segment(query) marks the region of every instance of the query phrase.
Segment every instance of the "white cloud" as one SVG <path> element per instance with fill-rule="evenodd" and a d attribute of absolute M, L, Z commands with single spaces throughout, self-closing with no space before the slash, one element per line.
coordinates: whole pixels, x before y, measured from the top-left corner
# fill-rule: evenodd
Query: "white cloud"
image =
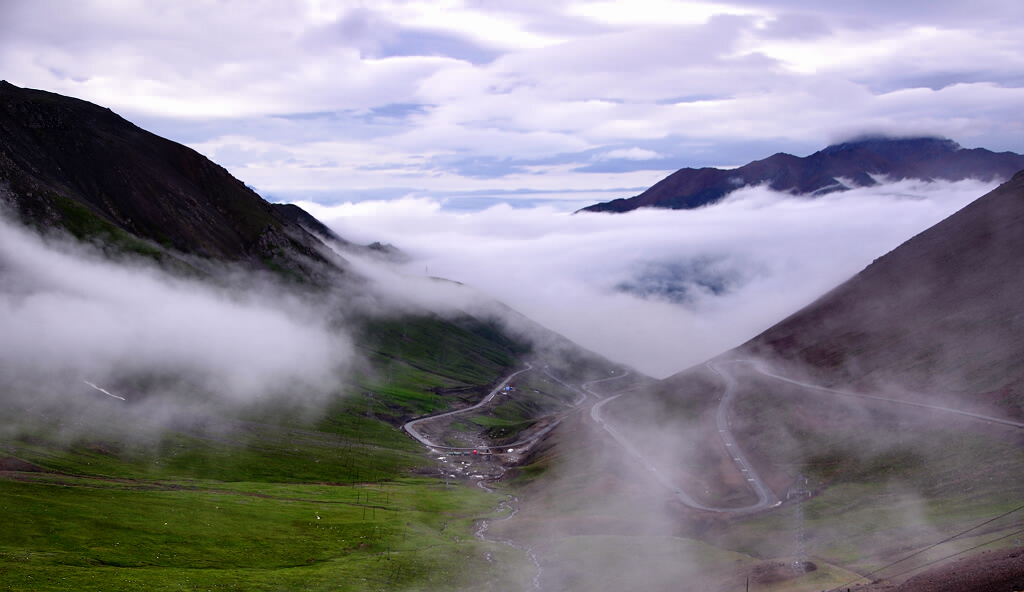
<path fill-rule="evenodd" d="M 657 152 L 636 147 L 625 149 L 620 149 L 612 150 L 601 155 L 599 158 L 603 160 L 615 159 L 636 160 L 647 160 L 656 159 L 662 157 Z"/>
<path fill-rule="evenodd" d="M 157 114 L 172 137 L 181 122 L 190 122 L 190 144 L 266 194 L 279 198 L 364 199 L 385 193 L 431 199 L 348 206 L 359 227 L 341 226 L 345 235 L 392 242 L 415 253 L 437 273 L 477 285 L 570 336 L 661 374 L 734 344 L 846 273 L 853 273 L 883 242 L 820 249 L 785 233 L 814 236 L 813 223 L 844 228 L 858 220 L 866 234 L 874 223 L 903 239 L 932 201 L 887 205 L 875 194 L 848 220 L 833 221 L 824 203 L 801 209 L 788 202 L 768 214 L 734 204 L 696 213 L 639 213 L 614 220 L 553 213 L 642 192 L 679 166 L 735 165 L 797 146 L 808 151 L 863 132 L 946 135 L 969 147 L 1024 151 L 1023 44 L 1016 2 L 992 2 L 968 10 L 941 3 L 902 5 L 890 16 L 871 8 L 792 2 L 609 2 L 577 3 L 395 2 L 369 8 L 360 2 L 183 3 L 139 0 L 125 3 L 75 2 L 55 11 L 35 2 L 4 3 L 0 20 L 0 67 L 10 81 L 91 99 L 132 116 Z M 770 272 L 749 277 L 742 291 L 682 306 L 613 291 L 646 264 L 685 261 L 707 253 Z M 746 254 L 719 244 L 687 243 L 679 235 L 703 236 L 695 221 L 723 225 L 721 236 L 733 236 L 721 212 L 736 216 L 737 229 L 775 223 L 793 252 L 765 247 Z M 497 200 L 548 200 L 550 210 L 494 209 L 465 219 L 436 209 L 443 205 L 482 208 Z M 830 253 L 842 265 L 827 266 L 795 260 L 792 252 Z M 445 39 L 491 57 L 475 60 L 444 54 Z M 410 105 L 407 115 L 371 122 L 373 109 Z M 437 48 L 404 41 L 409 31 L 437 36 Z M 606 322 L 590 322 L 564 294 L 570 294 Z M 912 217 L 897 229 L 889 206 Z M 333 118 L 272 117 L 325 111 Z M 535 227 L 547 233 L 532 242 L 514 238 L 534 235 Z M 656 281 L 675 267 L 651 270 Z M 443 244 L 457 245 L 469 254 L 445 251 Z M 751 237 L 736 235 L 736 244 L 749 246 Z M 628 327 L 649 327 L 642 339 Z M 373 216 L 359 216 L 360 208 L 377 208 Z M 667 170 L 640 170 L 647 161 Z M 809 221 L 783 220 L 786 211 Z M 741 295 L 758 293 L 757 307 Z"/>
<path fill-rule="evenodd" d="M 361 2 L 180 3 L 152 0 L 112 3 L 94 0 L 62 4 L 61 11 L 37 2 L 6 2 L 0 24 L 0 67 L 11 82 L 86 98 L 133 116 L 160 117 L 173 137 L 176 121 L 215 121 L 203 137 L 190 139 L 200 149 L 219 144 L 278 144 L 255 152 L 237 153 L 229 169 L 261 188 L 310 188 L 351 183 L 353 188 L 389 186 L 434 191 L 439 181 L 453 191 L 479 191 L 482 177 L 506 180 L 506 188 L 545 191 L 637 187 L 637 176 L 629 172 L 562 176 L 560 172 L 593 163 L 593 155 L 634 147 L 676 164 L 696 163 L 708 145 L 747 147 L 822 147 L 830 139 L 866 130 L 949 135 L 964 145 L 1022 151 L 1020 93 L 1024 48 L 1019 7 L 1008 1 L 973 5 L 970 10 L 947 3 L 916 3 L 881 12 L 875 4 L 837 6 L 795 2 L 541 2 L 506 4 L 473 1 L 389 2 L 369 7 Z M 424 107 L 366 135 L 360 113 L 397 104 Z M 294 119 L 286 126 L 251 126 L 274 115 L 313 112 L 344 113 L 327 133 L 317 118 Z M 718 156 L 713 164 L 740 165 L 750 158 Z M 264 156 L 292 152 L 295 160 Z M 487 173 L 474 164 L 486 160 Z"/>
<path fill-rule="evenodd" d="M 468 35 L 484 43 L 513 48 L 531 48 L 548 46 L 564 41 L 561 37 L 544 34 L 529 30 L 515 12 L 491 9 L 487 10 L 479 10 L 458 1 L 444 0 L 427 2 L 407 2 L 385 3 L 377 8 L 382 11 L 394 14 L 397 20 L 407 25 L 437 29 Z"/>
<path fill-rule="evenodd" d="M 714 2 L 699 2 L 663 0 L 634 0 L 630 2 L 621 2 L 607 1 L 574 3 L 567 8 L 568 13 L 614 26 L 680 24 L 685 25 L 706 24 L 712 17 L 725 14 L 738 15 L 752 15 L 760 12 L 747 8 L 736 7 Z"/>
<path fill-rule="evenodd" d="M 514 209 L 504 205 L 473 213 L 451 213 L 432 200 L 409 198 L 388 202 L 344 204 L 330 207 L 309 203 L 300 204 L 350 239 L 363 241 L 380 240 L 393 243 L 414 258 L 404 270 L 413 276 L 428 273 L 469 284 L 587 347 L 656 376 L 671 374 L 737 345 L 806 304 L 914 234 L 944 218 L 991 188 L 975 181 L 934 184 L 906 181 L 885 186 L 864 188 L 812 200 L 779 195 L 758 187 L 741 190 L 721 205 L 690 211 L 640 210 L 623 215 L 565 214 L 551 208 Z M 661 282 L 690 292 L 685 298 L 642 297 L 622 285 Z M 712 290 L 720 279 L 726 284 L 718 296 Z"/>
<path fill-rule="evenodd" d="M 266 284 L 247 283 L 247 289 L 237 291 L 174 278 L 142 265 L 115 265 L 75 245 L 58 241 L 46 241 L 0 218 L 0 350 L 0 361 L 5 387 L 28 384 L 52 398 L 63 398 L 84 380 L 109 385 L 108 380 L 130 377 L 184 377 L 216 404 L 250 402 L 268 397 L 288 398 L 297 402 L 309 394 L 320 397 L 338 390 L 345 366 L 351 361 L 352 348 L 346 336 L 327 329 L 325 312 Z M 200 394 L 187 389 L 169 394 L 169 400 L 196 399 Z"/>

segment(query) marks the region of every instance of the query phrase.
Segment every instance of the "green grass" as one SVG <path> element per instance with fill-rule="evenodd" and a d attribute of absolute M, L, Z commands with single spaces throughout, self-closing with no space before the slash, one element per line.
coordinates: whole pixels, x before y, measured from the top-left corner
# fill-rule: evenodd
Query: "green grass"
<path fill-rule="evenodd" d="M 528 373 L 514 381 L 514 390 L 508 393 L 501 392 L 492 403 L 483 408 L 459 416 L 457 420 L 452 421 L 451 427 L 457 431 L 481 434 L 498 446 L 509 444 L 527 435 L 528 430 L 537 424 L 537 418 L 568 411 L 579 395 L 536 371 Z"/>
<path fill-rule="evenodd" d="M 0 480 L 0 504 L 5 516 L 5 528 L 0 531 L 0 590 L 163 590 L 195 588 L 265 590 L 292 589 L 425 589 L 469 587 L 494 571 L 483 554 L 502 550 L 472 538 L 473 519 L 493 509 L 494 497 L 467 486 L 446 489 L 435 480 L 406 478 L 395 482 L 347 487 L 303 486 L 268 486 L 264 484 L 220 484 L 216 490 L 128 490 L 71 482 L 60 485 Z M 505 561 L 523 562 L 510 555 Z"/>
<path fill-rule="evenodd" d="M 40 468 L 35 472 L 9 472 L 0 477 L 0 590 L 238 590 L 429 590 L 448 589 L 517 590 L 526 587 L 530 566 L 524 553 L 509 546 L 479 541 L 473 535 L 475 521 L 490 514 L 502 499 L 468 484 L 447 484 L 429 476 L 434 463 L 398 426 L 410 417 L 476 401 L 517 364 L 515 354 L 525 350 L 484 323 L 465 318 L 449 321 L 431 317 L 412 317 L 399 321 L 369 322 L 362 338 L 371 367 L 314 414 L 280 405 L 255 408 L 173 429 L 112 410 L 104 427 L 77 428 L 73 437 L 50 410 L 7 408 L 0 439 L 0 458 L 16 458 Z"/>
<path fill-rule="evenodd" d="M 413 446 L 401 439 L 399 447 L 382 447 L 378 438 L 375 443 L 347 442 L 330 433 L 301 432 L 301 441 L 295 431 L 268 427 L 256 435 L 247 430 L 223 434 L 211 439 L 169 431 L 153 444 L 121 445 L 115 442 L 76 442 L 65 447 L 45 446 L 14 441 L 7 445 L 15 456 L 51 471 L 73 474 L 132 479 L 209 479 L 221 481 L 306 482 L 334 482 L 349 483 L 390 478 L 397 473 L 426 465 L 428 461 Z"/>
<path fill-rule="evenodd" d="M 492 324 L 464 315 L 448 320 L 433 316 L 407 317 L 396 320 L 377 320 L 367 323 L 362 332 L 361 342 L 380 356 L 457 383 L 481 384 L 490 382 L 505 369 L 517 365 L 516 356 L 527 353 L 528 347 L 505 336 Z"/>

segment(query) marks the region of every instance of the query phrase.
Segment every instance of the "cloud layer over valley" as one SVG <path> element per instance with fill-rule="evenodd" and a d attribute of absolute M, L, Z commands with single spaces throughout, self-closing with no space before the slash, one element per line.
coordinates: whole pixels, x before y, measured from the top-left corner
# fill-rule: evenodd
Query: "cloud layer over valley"
<path fill-rule="evenodd" d="M 445 211 L 435 200 L 412 197 L 396 201 L 352 203 L 329 207 L 300 203 L 343 235 L 358 241 L 380 240 L 393 243 L 413 258 L 398 270 L 407 276 L 439 276 L 472 285 L 542 324 L 595 351 L 659 377 L 675 373 L 747 340 L 864 268 L 868 263 L 987 192 L 994 185 L 980 182 L 936 183 L 907 181 L 809 199 L 774 193 L 761 187 L 741 190 L 719 205 L 688 211 L 646 209 L 620 215 L 560 213 L 549 206 L 520 210 L 502 204 L 474 214 Z"/>

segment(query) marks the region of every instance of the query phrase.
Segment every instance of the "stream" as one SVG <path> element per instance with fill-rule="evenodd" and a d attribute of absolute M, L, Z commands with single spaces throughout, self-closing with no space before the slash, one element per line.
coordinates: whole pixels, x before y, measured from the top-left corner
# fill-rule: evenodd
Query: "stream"
<path fill-rule="evenodd" d="M 487 538 L 487 532 L 492 522 L 510 520 L 518 513 L 518 509 L 514 504 L 520 500 L 509 493 L 508 498 L 500 503 L 492 513 L 497 513 L 507 509 L 512 510 L 507 516 L 500 518 L 482 519 L 473 535 L 479 540 L 488 542 L 504 544 L 524 552 L 536 568 L 536 573 L 532 581 L 532 586 L 526 590 L 532 592 L 540 590 L 540 579 L 543 571 L 536 554 L 529 546 L 519 544 L 507 539 L 499 538 Z M 476 484 L 489 493 L 497 493 L 492 489 L 486 486 L 482 480 Z M 489 552 L 486 558 L 491 561 Z"/>

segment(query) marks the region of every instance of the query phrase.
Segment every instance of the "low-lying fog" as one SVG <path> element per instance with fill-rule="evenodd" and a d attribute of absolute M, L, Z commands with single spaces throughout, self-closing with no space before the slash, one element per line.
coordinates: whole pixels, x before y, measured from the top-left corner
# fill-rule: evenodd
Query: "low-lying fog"
<path fill-rule="evenodd" d="M 597 352 L 656 377 L 668 376 L 744 342 L 864 268 L 868 263 L 992 189 L 996 183 L 903 181 L 810 199 L 782 194 L 759 187 L 737 191 L 721 204 L 690 211 L 644 209 L 620 215 L 583 213 L 574 215 L 547 206 L 520 210 L 504 204 L 474 213 L 448 212 L 436 201 L 411 196 L 397 201 L 372 201 L 328 206 L 303 201 L 299 204 L 350 240 L 391 242 L 413 258 L 399 268 L 403 274 L 444 277 L 474 286 L 544 325 Z"/>
<path fill-rule="evenodd" d="M 249 403 L 269 395 L 320 396 L 338 387 L 342 370 L 350 361 L 352 349 L 348 338 L 328 327 L 324 309 L 268 283 L 246 278 L 238 289 L 175 278 L 140 262 L 113 264 L 91 249 L 60 238 L 45 239 L 0 217 L 0 364 L 7 396 L 70 402 L 66 394 L 81 389 L 86 380 L 119 396 L 133 395 L 114 388 L 118 381 L 146 379 L 151 387 L 167 380 L 189 380 L 207 399 L 192 402 L 203 405 Z"/>

